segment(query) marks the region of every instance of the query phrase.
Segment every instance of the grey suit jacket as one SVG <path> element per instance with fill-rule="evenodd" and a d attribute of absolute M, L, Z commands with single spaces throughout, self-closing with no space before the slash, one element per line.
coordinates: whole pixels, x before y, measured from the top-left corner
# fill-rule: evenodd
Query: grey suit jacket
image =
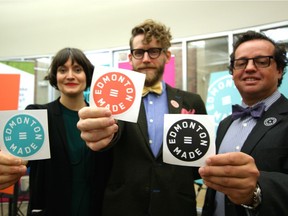
<path fill-rule="evenodd" d="M 257 123 L 247 138 L 241 150 L 241 151 L 250 155 L 255 159 L 255 162 L 260 172 L 259 184 L 262 191 L 262 202 L 259 208 L 259 216 L 288 215 L 288 209 L 287 205 L 288 195 L 288 116 L 288 100 L 282 95 L 265 113 L 257 122 Z M 214 208 L 214 201 L 215 191 L 211 189 L 208 189 L 206 195 L 202 216 L 212 215 Z M 216 144 L 218 150 L 224 136 L 232 122 L 231 116 L 229 116 L 220 123 L 217 132 Z M 226 196 L 226 204 L 225 206 L 226 216 L 235 215 L 246 215 L 243 207 L 235 205 L 229 201 Z"/>
<path fill-rule="evenodd" d="M 112 147 L 113 153 L 113 161 L 112 170 L 108 185 L 105 192 L 103 214 L 105 216 L 164 216 L 197 216 L 194 186 L 194 177 L 198 178 L 198 168 L 186 167 L 167 164 L 163 163 L 161 151 L 156 159 L 149 147 L 147 124 L 145 110 L 143 102 L 142 102 L 137 123 L 132 123 L 119 121 L 119 131 Z M 206 114 L 205 106 L 199 95 L 182 91 L 181 90 L 172 88 L 167 85 L 167 92 L 169 107 L 169 113 L 180 113 L 182 108 L 189 110 L 194 109 L 196 114 Z M 171 100 L 176 100 L 180 107 L 175 107 L 170 104 Z"/>

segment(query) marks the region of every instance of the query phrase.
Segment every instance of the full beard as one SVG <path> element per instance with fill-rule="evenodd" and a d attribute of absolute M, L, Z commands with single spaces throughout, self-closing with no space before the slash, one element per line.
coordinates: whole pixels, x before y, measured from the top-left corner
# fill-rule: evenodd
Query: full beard
<path fill-rule="evenodd" d="M 146 74 L 145 82 L 145 86 L 147 86 L 147 87 L 155 85 L 157 82 L 161 81 L 164 73 L 164 65 L 161 66 L 153 71 L 154 72 L 147 74 L 148 73 L 144 73 Z M 137 71 L 137 68 L 133 68 L 134 71 Z"/>

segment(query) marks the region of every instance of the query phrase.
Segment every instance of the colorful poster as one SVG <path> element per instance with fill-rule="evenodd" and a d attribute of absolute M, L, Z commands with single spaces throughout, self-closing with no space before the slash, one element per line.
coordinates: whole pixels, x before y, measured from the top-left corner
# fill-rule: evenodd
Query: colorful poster
<path fill-rule="evenodd" d="M 18 106 L 16 109 L 20 110 L 24 110 L 27 105 L 35 103 L 34 102 L 34 75 L 18 69 L 4 64 L 0 63 L 0 74 L 4 75 L 9 74 L 14 74 L 20 75 L 20 81 L 18 89 Z M 5 93 L 8 94 L 8 92 L 6 89 Z M 12 90 L 16 92 L 16 89 Z M 4 101 L 1 101 L 1 105 L 2 103 Z"/>
<path fill-rule="evenodd" d="M 0 110 L 17 110 L 18 108 L 18 103 L 20 84 L 20 74 L 0 74 Z"/>
<path fill-rule="evenodd" d="M 241 104 L 241 96 L 238 91 L 232 79 L 232 75 L 227 71 L 223 71 L 219 72 L 212 72 L 210 76 L 210 80 L 208 90 L 206 104 L 207 113 L 214 116 L 216 129 L 222 119 L 223 120 L 226 117 L 231 114 L 232 110 L 232 104 Z M 288 79 L 287 75 L 284 75 L 281 87 L 280 85 L 279 90 L 284 96 L 288 97 L 288 87 L 284 84 L 288 83 Z"/>

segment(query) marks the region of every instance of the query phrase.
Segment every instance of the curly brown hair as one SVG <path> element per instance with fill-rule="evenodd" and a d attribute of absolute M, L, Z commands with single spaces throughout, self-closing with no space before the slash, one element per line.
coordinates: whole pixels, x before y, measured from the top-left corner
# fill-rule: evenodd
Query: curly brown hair
<path fill-rule="evenodd" d="M 129 44 L 130 45 L 130 49 L 133 49 L 133 39 L 138 35 L 143 34 L 144 38 L 142 42 L 145 44 L 149 44 L 152 40 L 153 37 L 161 44 L 162 48 L 166 50 L 171 47 L 171 44 L 172 36 L 170 32 L 170 28 L 166 27 L 163 23 L 157 22 L 151 19 L 147 19 L 149 20 L 146 20 L 142 23 L 134 27 L 131 32 L 131 36 Z"/>

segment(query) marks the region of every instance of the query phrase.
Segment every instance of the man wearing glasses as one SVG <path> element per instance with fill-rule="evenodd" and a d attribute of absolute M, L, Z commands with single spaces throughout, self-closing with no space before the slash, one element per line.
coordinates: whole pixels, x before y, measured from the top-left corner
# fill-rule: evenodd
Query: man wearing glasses
<path fill-rule="evenodd" d="M 207 159 L 206 166 L 200 168 L 199 172 L 208 188 L 202 215 L 207 216 L 257 215 L 261 216 L 288 215 L 287 201 L 288 197 L 288 101 L 277 89 L 281 84 L 287 62 L 285 49 L 263 34 L 252 31 L 248 31 L 239 37 L 234 46 L 234 50 L 231 55 L 230 70 L 235 84 L 242 97 L 242 107 L 236 105 L 232 107 L 233 113 L 219 124 L 216 141 L 218 154 Z"/>
<path fill-rule="evenodd" d="M 179 113 L 184 110 L 198 114 L 206 114 L 205 104 L 199 95 L 170 87 L 162 80 L 165 66 L 169 61 L 171 56 L 170 47 L 172 37 L 169 30 L 166 26 L 152 20 L 148 20 L 133 28 L 130 43 L 131 52 L 128 56 L 134 71 L 146 74 L 145 85 L 137 124 L 120 121 L 116 124 L 115 120 L 111 118 L 109 110 L 97 108 L 82 109 L 79 113 L 81 119 L 77 125 L 82 132 L 82 137 L 91 149 L 98 150 L 108 146 L 113 152 L 112 170 L 104 198 L 103 216 L 197 216 L 194 184 L 194 179 L 199 178 L 198 168 L 185 167 L 167 164 L 163 163 L 162 152 L 164 113 Z"/>

